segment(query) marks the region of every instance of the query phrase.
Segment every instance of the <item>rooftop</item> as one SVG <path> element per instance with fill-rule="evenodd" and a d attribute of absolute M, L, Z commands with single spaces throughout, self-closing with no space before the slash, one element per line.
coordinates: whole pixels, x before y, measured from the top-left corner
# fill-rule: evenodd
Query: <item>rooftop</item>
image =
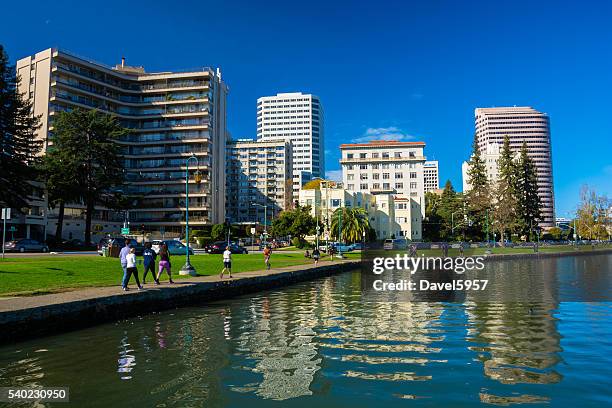
<path fill-rule="evenodd" d="M 403 142 L 395 140 L 373 140 L 366 143 L 357 143 L 341 144 L 340 147 L 342 149 L 346 148 L 361 147 L 410 147 L 425 146 L 425 142 Z"/>

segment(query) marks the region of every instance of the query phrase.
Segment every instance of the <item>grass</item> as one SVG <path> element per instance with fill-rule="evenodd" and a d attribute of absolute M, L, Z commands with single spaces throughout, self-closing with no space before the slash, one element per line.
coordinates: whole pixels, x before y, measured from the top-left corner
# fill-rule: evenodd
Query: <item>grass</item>
<path fill-rule="evenodd" d="M 106 258 L 98 256 L 33 256 L 8 258 L 0 262 L 0 295 L 34 295 L 64 291 L 77 288 L 119 285 L 123 274 L 118 258 Z M 218 274 L 222 268 L 222 254 L 196 255 L 189 258 L 199 275 L 211 275 Z M 234 255 L 232 259 L 233 273 L 264 269 L 263 257 L 260 252 L 246 255 Z M 271 262 L 272 268 L 311 263 L 312 261 L 304 258 L 303 254 L 282 254 L 277 252 L 272 255 Z M 185 261 L 185 256 L 172 256 L 172 269 L 173 279 L 185 278 L 177 273 Z M 142 278 L 143 266 L 139 265 L 139 277 Z M 163 273 L 161 280 L 168 281 L 167 274 Z M 147 275 L 148 282 L 154 281 Z M 133 278 L 129 284 L 134 285 Z"/>

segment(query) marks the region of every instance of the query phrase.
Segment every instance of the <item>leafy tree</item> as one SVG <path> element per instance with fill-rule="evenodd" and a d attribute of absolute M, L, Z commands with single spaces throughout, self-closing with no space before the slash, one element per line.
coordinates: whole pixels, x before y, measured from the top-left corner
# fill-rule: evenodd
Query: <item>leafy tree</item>
<path fill-rule="evenodd" d="M 32 187 L 29 182 L 35 180 L 37 176 L 36 169 L 34 165 L 38 154 L 42 148 L 42 141 L 36 139 L 35 132 L 40 125 L 39 118 L 34 116 L 31 102 L 18 92 L 20 80 L 15 77 L 14 67 L 10 66 L 4 49 L 0 44 L 0 202 L 3 206 L 20 209 L 28 205 L 27 198 L 31 195 Z"/>
<path fill-rule="evenodd" d="M 592 239 L 609 239 L 610 220 L 608 213 L 609 209 L 612 205 L 612 202 L 605 196 L 598 195 L 596 191 L 592 189 L 586 184 L 581 189 L 580 195 L 581 201 L 577 213 L 576 226 L 577 234 L 581 237 Z"/>
<path fill-rule="evenodd" d="M 486 212 L 490 207 L 491 199 L 490 188 L 490 184 L 487 176 L 486 165 L 483 159 L 479 148 L 477 135 L 474 135 L 473 150 L 469 163 L 468 176 L 468 181 L 471 187 L 466 196 L 468 216 L 472 224 L 472 233 L 481 238 L 485 223 Z"/>
<path fill-rule="evenodd" d="M 213 225 L 211 232 L 211 237 L 214 241 L 218 241 L 224 239 L 225 239 L 226 233 L 227 232 L 226 225 L 222 223 L 223 224 L 217 224 Z"/>
<path fill-rule="evenodd" d="M 58 214 L 57 225 L 55 233 L 55 238 L 57 242 L 61 241 L 63 230 L 65 204 L 71 202 L 78 201 L 80 196 L 77 186 L 73 181 L 73 177 L 78 171 L 76 164 L 71 158 L 62 158 L 62 151 L 52 148 L 42 159 L 40 165 L 40 172 L 46 185 L 49 208 L 53 208 L 58 207 Z"/>
<path fill-rule="evenodd" d="M 526 142 L 524 141 L 520 151 L 520 154 L 517 165 L 516 180 L 516 209 L 518 216 L 518 222 L 521 234 L 530 236 L 537 227 L 540 219 L 540 209 L 541 205 L 538 193 L 538 184 L 535 166 L 532 160 L 528 155 Z"/>
<path fill-rule="evenodd" d="M 123 168 L 119 151 L 119 147 L 114 141 L 122 136 L 126 135 L 129 131 L 120 126 L 116 119 L 110 115 L 103 114 L 95 110 L 86 111 L 78 109 L 70 112 L 61 112 L 54 122 L 53 141 L 60 157 L 67 160 L 63 164 L 76 171 L 72 176 L 71 181 L 78 192 L 80 201 L 85 205 L 86 212 L 84 242 L 91 242 L 91 223 L 95 205 L 109 203 L 114 197 L 112 190 L 123 183 Z"/>
<path fill-rule="evenodd" d="M 553 240 L 560 240 L 562 236 L 563 232 L 559 227 L 551 227 L 548 232 Z"/>
<path fill-rule="evenodd" d="M 362 241 L 364 232 L 368 235 L 370 224 L 366 210 L 363 208 L 355 208 L 341 207 L 334 211 L 331 221 L 331 230 L 330 232 L 333 239 L 339 240 L 341 238 L 338 235 L 340 226 L 341 237 L 343 241 L 350 243 Z"/>
<path fill-rule="evenodd" d="M 281 212 L 278 218 L 273 220 L 271 230 L 273 234 L 278 237 L 291 235 L 294 237 L 303 238 L 307 235 L 311 235 L 315 233 L 316 225 L 316 220 L 310 213 L 310 207 L 296 205 L 294 209 L 286 210 Z"/>

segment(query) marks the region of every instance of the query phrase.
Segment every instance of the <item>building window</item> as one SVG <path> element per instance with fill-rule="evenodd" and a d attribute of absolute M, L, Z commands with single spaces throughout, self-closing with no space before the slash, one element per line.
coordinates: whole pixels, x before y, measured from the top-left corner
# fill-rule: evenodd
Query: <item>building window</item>
<path fill-rule="evenodd" d="M 410 178 L 412 179 L 416 179 L 417 177 L 417 173 L 415 172 L 411 172 L 410 174 Z"/>
<path fill-rule="evenodd" d="M 388 179 L 390 178 L 390 174 L 388 173 L 383 173 L 383 179 Z"/>

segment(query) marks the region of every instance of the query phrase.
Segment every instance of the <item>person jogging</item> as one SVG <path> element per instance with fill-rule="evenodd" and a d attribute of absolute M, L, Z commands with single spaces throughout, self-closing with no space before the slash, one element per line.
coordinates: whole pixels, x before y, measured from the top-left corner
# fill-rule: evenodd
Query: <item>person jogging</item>
<path fill-rule="evenodd" d="M 223 279 L 223 276 L 226 271 L 229 273 L 229 278 L 232 278 L 231 269 L 231 256 L 232 254 L 229 246 L 228 245 L 223 253 L 223 264 L 224 266 L 220 274 L 220 279 Z"/>
<path fill-rule="evenodd" d="M 318 248 L 315 248 L 312 253 L 312 259 L 314 260 L 314 264 L 317 265 L 320 257 L 320 253 Z"/>
<path fill-rule="evenodd" d="M 266 266 L 266 269 L 269 270 L 271 269 L 270 260 L 271 255 L 272 251 L 270 247 L 268 246 L 266 246 L 263 251 L 264 258 L 264 262 Z"/>

